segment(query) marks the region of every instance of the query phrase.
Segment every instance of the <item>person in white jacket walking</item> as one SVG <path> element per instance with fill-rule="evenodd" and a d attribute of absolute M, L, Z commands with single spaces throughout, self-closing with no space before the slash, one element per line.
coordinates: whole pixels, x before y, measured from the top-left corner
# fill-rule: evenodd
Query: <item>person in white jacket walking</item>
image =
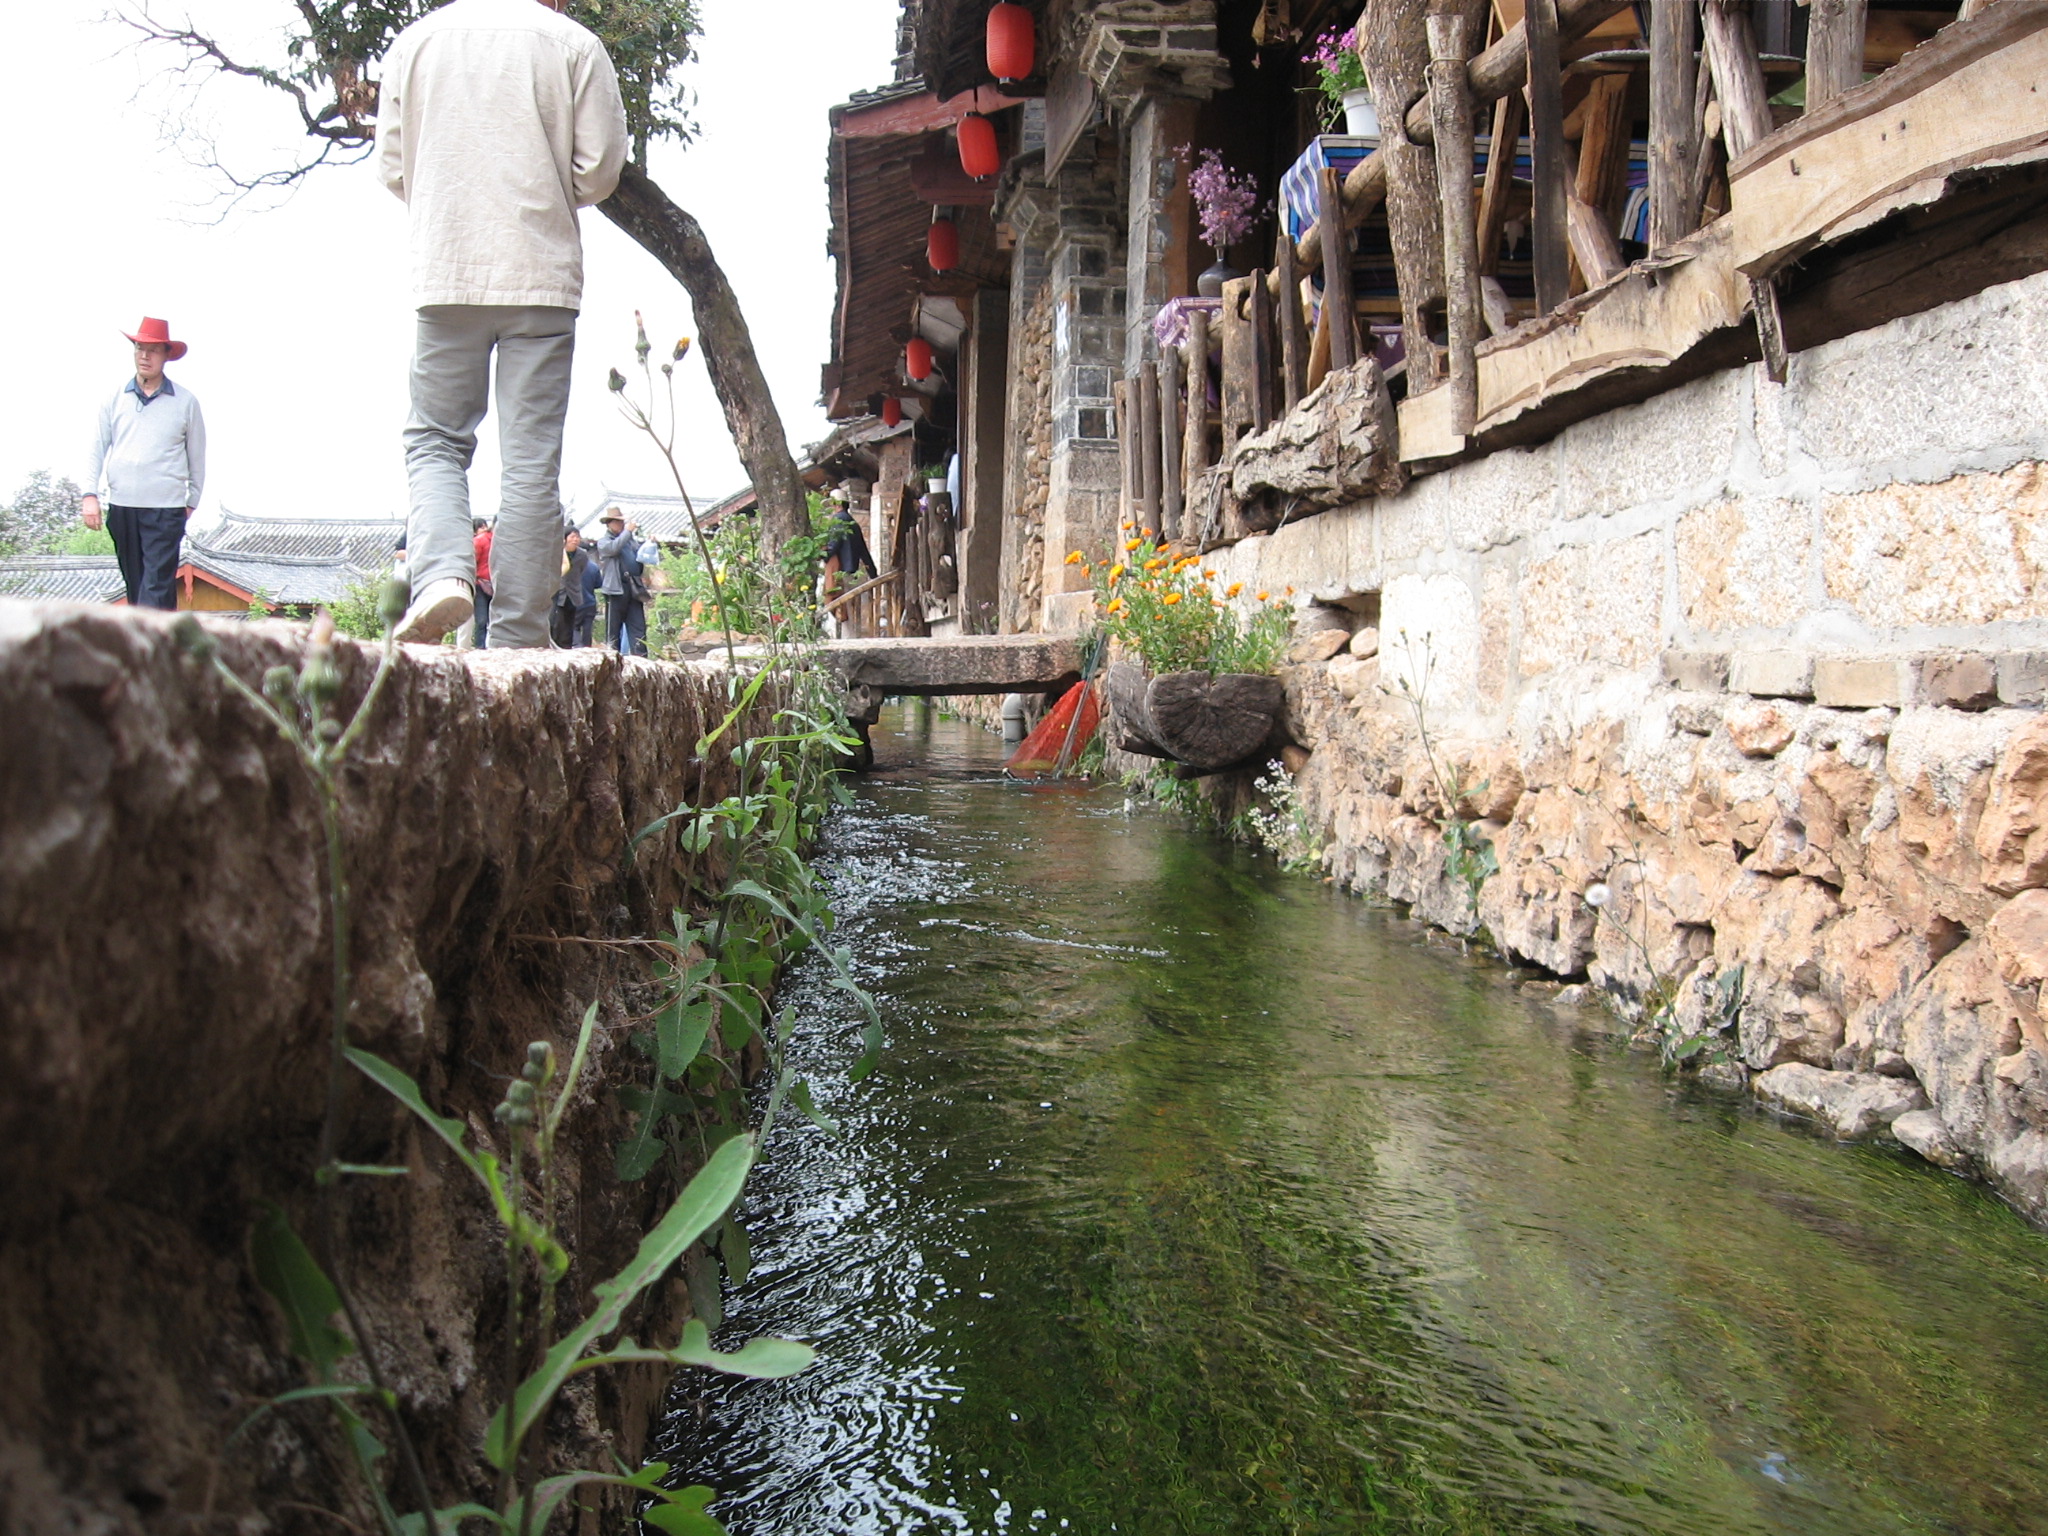
<path fill-rule="evenodd" d="M 437 641 L 472 617 L 476 577 L 467 475 L 486 408 L 494 354 L 503 481 L 492 554 L 491 648 L 548 646 L 548 608 L 556 584 L 562 517 L 558 480 L 583 271 L 577 210 L 604 200 L 617 185 L 629 145 L 615 69 L 596 35 L 560 14 L 567 0 L 453 0 L 401 31 L 386 58 L 378 117 L 378 166 L 384 182 L 408 205 L 417 333 L 405 445 L 410 497 L 408 537 L 412 600 L 397 634 L 402 641 Z"/>
<path fill-rule="evenodd" d="M 179 559 L 186 524 L 198 504 L 205 480 L 206 428 L 196 396 L 174 385 L 163 370 L 186 354 L 187 343 L 173 339 L 166 321 L 148 316 L 129 338 L 134 348 L 134 376 L 101 407 L 87 469 L 80 514 L 86 527 L 97 530 L 103 521 L 100 493 L 104 485 L 108 498 L 104 519 L 113 540 L 129 605 L 174 611 Z"/>

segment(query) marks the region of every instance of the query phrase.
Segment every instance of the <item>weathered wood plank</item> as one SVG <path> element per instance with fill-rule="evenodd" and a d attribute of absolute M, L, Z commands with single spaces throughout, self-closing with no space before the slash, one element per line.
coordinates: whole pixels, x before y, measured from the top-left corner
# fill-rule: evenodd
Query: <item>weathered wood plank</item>
<path fill-rule="evenodd" d="M 2006 4 L 1950 26 L 1891 70 L 1829 101 L 1731 164 L 1730 181 L 1737 261 L 1744 271 L 1757 276 L 1775 271 L 1816 243 L 1832 239 L 1921 198 L 1915 187 L 1975 163 L 2030 157 L 2048 147 L 2048 94 L 2036 88 L 2048 75 L 2048 5 Z"/>
<path fill-rule="evenodd" d="M 1553 310 L 1569 296 L 1568 153 L 1563 131 L 1562 84 L 1557 0 L 1529 0 L 1525 13 L 1533 168 L 1532 242 L 1536 301 L 1539 314 Z"/>
<path fill-rule="evenodd" d="M 1251 334 L 1252 406 L 1254 431 L 1263 431 L 1275 417 L 1275 370 L 1277 347 L 1271 296 L 1267 283 L 1267 274 L 1262 270 L 1254 270 L 1248 303 Z"/>
<path fill-rule="evenodd" d="M 1524 98 L 1520 92 L 1510 91 L 1494 104 L 1487 169 L 1484 178 L 1476 222 L 1476 239 L 1479 271 L 1483 276 L 1498 273 L 1513 178 L 1512 169 L 1524 118 Z"/>
<path fill-rule="evenodd" d="M 1481 277 L 1479 283 L 1482 313 L 1488 332 L 1492 335 L 1503 335 L 1514 328 L 1515 322 L 1510 302 L 1499 279 L 1490 275 Z"/>
<path fill-rule="evenodd" d="M 1121 492 L 1120 521 L 1135 518 L 1138 499 L 1138 468 L 1135 456 L 1136 449 L 1131 411 L 1129 407 L 1129 389 L 1126 380 L 1118 379 L 1112 383 L 1112 397 L 1121 473 Z"/>
<path fill-rule="evenodd" d="M 1862 83 L 1868 0 L 1811 0 L 1809 9 L 1805 112 L 1813 113 L 1834 98 Z"/>
<path fill-rule="evenodd" d="M 1328 249 L 1343 254 L 1327 264 L 1319 329 L 1327 326 L 1330 368 L 1349 368 L 1357 359 L 1357 341 L 1348 232 L 1342 227 L 1342 195 L 1336 171 L 1326 166 L 1318 172 L 1319 222 L 1324 230 Z"/>
<path fill-rule="evenodd" d="M 1162 507 L 1162 472 L 1158 410 L 1158 372 L 1156 363 L 1148 358 L 1140 364 L 1132 389 L 1135 425 L 1139 454 L 1139 521 L 1146 529 L 1159 530 Z"/>
<path fill-rule="evenodd" d="M 1694 7 L 1689 4 L 1651 5 L 1650 74 L 1651 96 L 1650 135 L 1650 247 L 1654 251 L 1684 237 L 1694 229 L 1699 201 L 1692 194 L 1696 137 L 1695 102 L 1697 69 L 1694 48 Z"/>
<path fill-rule="evenodd" d="M 1447 333 L 1446 372 L 1454 432 L 1468 436 L 1475 428 L 1477 400 L 1475 349 L 1481 332 L 1476 213 L 1472 187 L 1474 145 L 1464 17 L 1454 14 L 1432 13 L 1427 20 L 1431 58 L 1429 78 L 1432 99 L 1438 180 L 1441 190 Z"/>
<path fill-rule="evenodd" d="M 1208 316 L 1205 310 L 1189 314 L 1188 338 L 1182 350 L 1186 395 L 1182 465 L 1184 497 L 1210 463 L 1208 455 Z"/>
<path fill-rule="evenodd" d="M 1276 242 L 1275 295 L 1279 331 L 1282 408 L 1291 412 L 1306 392 L 1308 342 L 1294 244 L 1283 227 Z"/>

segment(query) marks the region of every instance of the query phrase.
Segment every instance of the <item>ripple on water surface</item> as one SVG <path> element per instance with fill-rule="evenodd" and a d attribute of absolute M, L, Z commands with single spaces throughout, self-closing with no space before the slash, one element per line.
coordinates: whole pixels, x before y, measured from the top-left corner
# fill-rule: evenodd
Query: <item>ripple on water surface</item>
<path fill-rule="evenodd" d="M 937 765 L 880 772 L 831 826 L 824 851 L 847 943 L 882 1003 L 891 1041 L 881 1074 L 847 1086 L 854 1023 L 814 977 L 791 979 L 809 1026 L 797 1052 L 840 1136 L 787 1119 L 747 1198 L 756 1269 L 729 1301 L 728 1341 L 766 1332 L 812 1340 L 820 1363 L 785 1383 L 683 1378 L 663 1437 L 682 1474 L 720 1489 L 718 1511 L 738 1536 L 1046 1532 L 2048 1532 L 2048 1243 L 1986 1194 L 1888 1149 L 1832 1146 L 1729 1100 L 1689 1093 L 1597 1026 L 1516 994 L 1498 967 L 1421 941 L 1421 930 L 1140 808 L 1126 815 L 1122 792 L 1002 782 L 995 743 L 969 727 L 896 722 L 882 759 Z"/>

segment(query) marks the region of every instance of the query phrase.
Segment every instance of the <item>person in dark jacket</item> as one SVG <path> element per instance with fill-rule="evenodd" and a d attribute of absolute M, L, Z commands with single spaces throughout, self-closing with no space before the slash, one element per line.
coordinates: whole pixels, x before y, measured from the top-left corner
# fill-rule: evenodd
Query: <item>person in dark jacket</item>
<path fill-rule="evenodd" d="M 585 577 L 591 566 L 588 553 L 581 549 L 581 533 L 572 527 L 565 532 L 558 584 L 551 603 L 549 625 L 551 639 L 557 647 L 566 648 L 576 644 L 575 633 L 578 608 L 582 600 Z"/>
<path fill-rule="evenodd" d="M 618 508 L 610 508 L 603 517 L 604 532 L 596 543 L 602 574 L 601 589 L 606 600 L 606 646 L 627 655 L 646 656 L 644 588 L 641 583 L 644 567 L 639 559 L 637 527 L 629 525 Z"/>
<path fill-rule="evenodd" d="M 601 563 L 586 550 L 587 561 L 580 588 L 580 600 L 576 611 L 574 644 L 580 648 L 592 645 L 602 576 Z"/>

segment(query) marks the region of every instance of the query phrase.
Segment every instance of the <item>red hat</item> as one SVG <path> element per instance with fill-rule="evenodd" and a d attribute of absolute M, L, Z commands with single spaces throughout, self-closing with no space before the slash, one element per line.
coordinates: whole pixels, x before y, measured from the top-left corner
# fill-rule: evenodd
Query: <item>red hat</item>
<path fill-rule="evenodd" d="M 167 360 L 173 362 L 180 360 L 188 350 L 186 343 L 171 339 L 168 323 L 161 319 L 146 316 L 142 321 L 137 333 L 125 333 L 131 342 L 137 344 L 162 344 L 168 347 Z"/>

